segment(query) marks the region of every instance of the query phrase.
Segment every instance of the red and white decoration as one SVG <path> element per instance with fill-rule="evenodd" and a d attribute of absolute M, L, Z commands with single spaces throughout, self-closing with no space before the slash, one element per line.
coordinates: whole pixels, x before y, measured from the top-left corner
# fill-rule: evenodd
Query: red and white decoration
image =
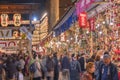
<path fill-rule="evenodd" d="M 87 26 L 87 13 L 86 12 L 82 12 L 81 14 L 80 12 L 79 19 L 79 26 L 82 28 L 86 28 Z"/>
<path fill-rule="evenodd" d="M 95 18 L 91 18 L 89 21 L 90 25 L 90 31 L 94 31 L 95 29 Z"/>

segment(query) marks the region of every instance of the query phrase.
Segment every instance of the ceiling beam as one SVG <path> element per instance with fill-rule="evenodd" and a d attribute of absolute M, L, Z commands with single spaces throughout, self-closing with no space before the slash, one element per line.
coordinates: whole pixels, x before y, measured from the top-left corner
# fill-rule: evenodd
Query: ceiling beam
<path fill-rule="evenodd" d="M 0 4 L 0 13 L 29 13 L 35 11 L 39 11 L 40 9 L 40 4 Z"/>

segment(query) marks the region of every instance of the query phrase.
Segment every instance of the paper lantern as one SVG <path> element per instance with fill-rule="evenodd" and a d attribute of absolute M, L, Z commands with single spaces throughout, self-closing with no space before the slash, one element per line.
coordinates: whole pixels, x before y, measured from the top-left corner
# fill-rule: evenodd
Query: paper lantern
<path fill-rule="evenodd" d="M 16 26 L 20 26 L 21 24 L 21 14 L 14 14 L 13 18 L 14 22 L 15 27 Z"/>
<path fill-rule="evenodd" d="M 1 14 L 1 24 L 3 27 L 7 27 L 8 25 L 8 15 L 6 14 Z"/>

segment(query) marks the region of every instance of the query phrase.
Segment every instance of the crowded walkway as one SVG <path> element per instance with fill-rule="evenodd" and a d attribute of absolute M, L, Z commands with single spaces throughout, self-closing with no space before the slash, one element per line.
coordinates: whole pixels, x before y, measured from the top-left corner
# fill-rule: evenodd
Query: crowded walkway
<path fill-rule="evenodd" d="M 117 65 L 114 64 L 114 60 L 110 54 L 110 52 L 103 52 L 103 57 L 99 57 L 101 56 L 98 54 L 91 56 L 91 57 L 84 53 L 72 54 L 70 54 L 66 51 L 62 54 L 61 55 L 56 52 L 50 53 L 46 55 L 41 55 L 34 52 L 32 55 L 33 57 L 33 59 L 31 58 L 29 54 L 10 54 L 12 55 L 2 54 L 0 57 L 0 80 L 120 80 L 118 73 Z"/>

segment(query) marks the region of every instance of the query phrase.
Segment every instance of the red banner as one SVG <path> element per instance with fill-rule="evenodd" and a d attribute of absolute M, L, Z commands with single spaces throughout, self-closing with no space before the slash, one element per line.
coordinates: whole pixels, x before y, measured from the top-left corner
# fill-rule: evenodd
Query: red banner
<path fill-rule="evenodd" d="M 87 26 L 87 13 L 86 12 L 82 12 L 81 14 L 80 12 L 79 19 L 79 26 L 82 28 L 86 28 Z"/>
<path fill-rule="evenodd" d="M 91 18 L 89 21 L 90 25 L 90 31 L 94 31 L 95 29 L 95 18 Z"/>
<path fill-rule="evenodd" d="M 118 23 L 117 26 L 120 27 L 120 23 Z"/>

